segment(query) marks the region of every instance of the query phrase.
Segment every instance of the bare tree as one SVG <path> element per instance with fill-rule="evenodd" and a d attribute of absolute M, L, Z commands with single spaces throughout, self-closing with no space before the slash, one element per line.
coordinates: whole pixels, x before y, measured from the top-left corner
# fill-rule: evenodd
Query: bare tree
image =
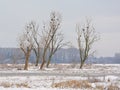
<path fill-rule="evenodd" d="M 91 21 L 87 19 L 85 25 L 84 26 L 76 25 L 77 39 L 77 40 L 79 51 L 81 64 L 80 62 L 80 68 L 82 68 L 85 62 L 88 58 L 88 57 L 94 53 L 94 51 L 92 52 L 91 50 L 94 43 L 95 42 L 98 40 L 97 35 L 93 26 L 92 25 Z"/>
<path fill-rule="evenodd" d="M 28 70 L 28 68 L 29 58 L 33 47 L 34 43 L 31 30 L 33 29 L 31 22 L 25 26 L 25 29 L 23 33 L 19 38 L 19 42 L 20 48 L 23 52 L 25 56 L 25 63 L 24 70 Z"/>
<path fill-rule="evenodd" d="M 39 30 L 39 26 L 35 23 L 37 22 L 31 21 L 31 25 L 32 29 L 31 31 L 32 33 L 32 37 L 34 41 L 33 50 L 35 54 L 36 57 L 36 61 L 35 66 L 39 66 L 38 65 L 40 58 L 40 39 Z"/>
<path fill-rule="evenodd" d="M 64 42 L 64 38 L 62 33 L 57 31 L 52 40 L 49 47 L 49 54 L 46 66 L 48 68 L 49 65 L 51 61 L 52 57 L 56 52 L 57 51 L 64 46 L 68 45 L 70 43 L 68 42 Z"/>
<path fill-rule="evenodd" d="M 54 43 L 57 41 L 53 42 L 51 41 L 55 41 L 53 40 L 55 36 L 56 38 L 56 34 L 58 30 L 60 27 L 61 22 L 61 18 L 60 14 L 55 12 L 51 12 L 50 17 L 49 25 L 48 26 L 46 25 L 43 26 L 42 38 L 43 44 L 43 49 L 42 62 L 40 68 L 41 69 L 42 69 L 44 64 L 45 64 L 46 60 L 45 60 L 47 52 L 50 47 L 50 45 L 53 45 L 51 43 L 55 44 Z M 48 56 L 51 58 L 52 56 L 53 55 Z M 51 52 L 54 52 L 52 49 Z"/>

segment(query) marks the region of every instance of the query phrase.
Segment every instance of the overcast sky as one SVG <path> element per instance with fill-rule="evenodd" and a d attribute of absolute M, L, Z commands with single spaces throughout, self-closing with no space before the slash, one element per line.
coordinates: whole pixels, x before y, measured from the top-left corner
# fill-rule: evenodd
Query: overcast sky
<path fill-rule="evenodd" d="M 47 21 L 49 17 L 50 12 L 52 11 L 56 11 L 61 13 L 62 15 L 62 26 L 61 28 L 65 36 L 65 40 L 72 41 L 74 46 L 77 46 L 75 32 L 75 24 L 83 22 L 85 19 L 85 17 L 89 17 L 92 18 L 92 21 L 96 30 L 96 32 L 99 32 L 101 37 L 101 41 L 100 39 L 99 42 L 95 44 L 93 48 L 97 50 L 96 55 L 99 56 L 113 56 L 115 52 L 120 52 L 120 5 L 120 0 L 0 0 L 0 47 L 14 47 L 18 46 L 17 42 L 17 38 L 18 36 L 24 29 L 25 24 L 30 21 L 33 20 L 42 25 L 43 21 Z"/>

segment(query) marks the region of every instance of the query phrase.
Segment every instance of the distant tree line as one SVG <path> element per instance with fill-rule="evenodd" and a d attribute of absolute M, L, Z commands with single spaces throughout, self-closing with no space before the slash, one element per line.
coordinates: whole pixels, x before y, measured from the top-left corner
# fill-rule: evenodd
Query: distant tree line
<path fill-rule="evenodd" d="M 80 64 L 79 50 L 77 48 L 71 47 L 69 48 L 62 48 L 57 51 L 52 58 L 51 63 L 54 64 L 66 63 L 69 64 L 67 63 L 74 65 L 78 64 L 79 62 Z M 24 64 L 25 58 L 23 52 L 19 49 L 21 48 L 0 48 L 0 64 Z M 85 61 L 86 64 L 120 64 L 120 53 L 114 53 L 116 54 L 112 57 L 101 57 L 89 56 L 88 60 Z M 29 59 L 29 63 L 34 64 L 36 63 L 36 58 L 34 57 L 36 57 L 33 51 L 32 51 Z M 42 57 L 40 55 L 40 58 L 39 65 L 41 62 Z M 49 51 L 47 54 L 48 56 Z M 41 51 L 42 53 L 42 48 Z"/>

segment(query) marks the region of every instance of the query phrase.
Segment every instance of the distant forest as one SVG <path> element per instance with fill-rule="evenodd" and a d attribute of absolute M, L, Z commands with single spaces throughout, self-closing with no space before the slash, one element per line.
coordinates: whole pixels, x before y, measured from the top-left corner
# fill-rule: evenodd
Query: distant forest
<path fill-rule="evenodd" d="M 23 52 L 22 53 L 21 49 L 17 48 L 0 48 L 0 64 L 19 64 L 24 63 L 25 59 Z M 65 49 L 63 48 L 59 50 L 55 53 L 55 54 L 52 59 L 52 63 L 80 63 L 79 53 L 78 49 L 74 48 L 69 48 Z M 113 56 L 115 57 L 98 57 L 100 58 L 93 57 L 89 57 L 89 58 L 86 62 L 86 63 L 95 64 L 120 64 L 120 53 L 117 53 Z M 30 62 L 28 63 L 35 63 L 35 56 L 34 52 L 32 52 L 30 58 Z M 40 62 L 38 63 L 41 63 L 41 59 Z M 50 52 L 46 53 L 49 54 L 49 53 Z"/>

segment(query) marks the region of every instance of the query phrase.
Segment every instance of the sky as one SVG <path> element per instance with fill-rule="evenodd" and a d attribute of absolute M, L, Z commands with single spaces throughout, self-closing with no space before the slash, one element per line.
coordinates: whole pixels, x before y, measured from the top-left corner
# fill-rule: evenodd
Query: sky
<path fill-rule="evenodd" d="M 43 22 L 48 20 L 49 18 L 50 12 L 55 11 L 61 13 L 62 17 L 62 22 L 61 29 L 64 34 L 66 42 L 67 41 L 71 41 L 76 48 L 77 46 L 76 38 L 75 27 L 76 23 L 80 23 L 84 22 L 85 18 L 87 17 L 91 18 L 96 31 L 97 32 L 100 34 L 100 40 L 94 44 L 93 49 L 97 50 L 96 51 L 96 56 L 114 56 L 114 53 L 119 52 L 120 52 L 120 39 L 119 41 L 120 35 L 120 0 L 0 0 L 0 47 L 18 47 L 18 36 L 23 32 L 24 28 L 25 25 L 32 20 L 36 21 L 41 27 L 43 23 Z"/>

